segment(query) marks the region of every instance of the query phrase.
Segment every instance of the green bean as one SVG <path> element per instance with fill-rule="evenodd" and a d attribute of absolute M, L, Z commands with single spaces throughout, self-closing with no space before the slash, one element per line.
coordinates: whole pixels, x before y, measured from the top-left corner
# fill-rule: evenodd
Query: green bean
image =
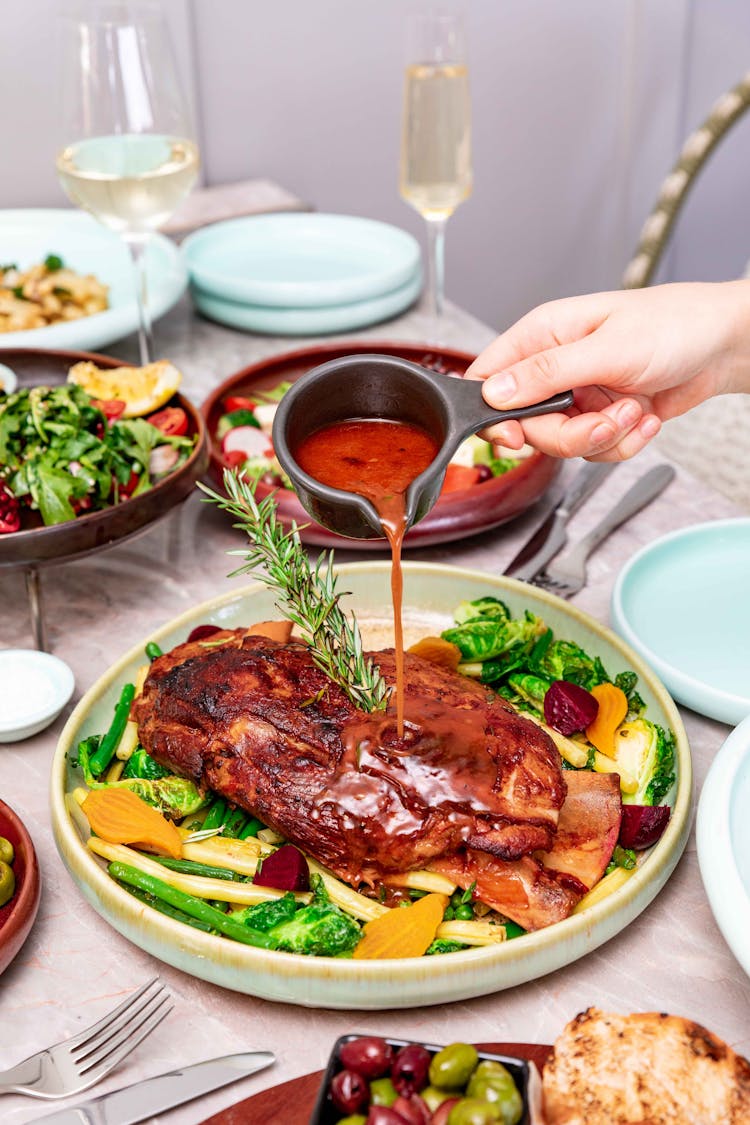
<path fill-rule="evenodd" d="M 198 921 L 180 910 L 173 907 L 139 888 L 120 883 L 129 893 L 139 900 L 155 909 L 164 915 L 205 932 L 215 932 L 210 924 Z"/>
<path fill-rule="evenodd" d="M 207 814 L 203 821 L 202 830 L 220 828 L 225 823 L 227 807 L 226 801 L 218 796 L 210 806 Z"/>
<path fill-rule="evenodd" d="M 229 869 L 186 859 L 175 859 L 168 857 L 154 855 L 148 857 L 169 869 L 183 874 L 222 879 L 228 881 L 244 882 L 248 881 L 248 877 L 239 874 Z"/>
<path fill-rule="evenodd" d="M 163 655 L 162 651 L 159 645 L 154 642 L 149 642 L 145 648 L 145 654 L 151 662 L 162 655 Z"/>
<path fill-rule="evenodd" d="M 203 900 L 181 891 L 157 878 L 121 862 L 109 863 L 108 871 L 111 877 L 122 883 L 137 887 L 175 908 L 181 910 L 192 918 L 207 924 L 227 937 L 249 945 L 264 948 L 274 948 L 274 941 L 267 935 L 244 925 L 226 916 Z"/>
<path fill-rule="evenodd" d="M 100 776 L 109 765 L 124 731 L 129 716 L 130 706 L 135 696 L 135 686 L 129 683 L 123 686 L 119 700 L 116 706 L 112 722 L 95 753 L 91 756 L 89 764 L 92 773 L 96 776 Z"/>
<path fill-rule="evenodd" d="M 224 825 L 222 835 L 229 838 L 238 838 L 248 818 L 247 812 L 244 809 L 236 808 L 228 812 Z"/>
<path fill-rule="evenodd" d="M 241 841 L 252 837 L 257 837 L 259 831 L 265 827 L 263 823 L 255 817 L 251 817 L 241 830 L 238 837 Z"/>

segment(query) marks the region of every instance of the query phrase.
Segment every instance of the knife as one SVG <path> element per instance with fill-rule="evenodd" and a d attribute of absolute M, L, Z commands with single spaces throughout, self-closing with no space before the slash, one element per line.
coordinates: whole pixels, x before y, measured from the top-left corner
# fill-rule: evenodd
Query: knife
<path fill-rule="evenodd" d="M 50 1125 L 131 1125 L 264 1069 L 276 1061 L 271 1052 L 257 1051 L 234 1054 L 198 1063 L 141 1081 L 33 1120 Z"/>
<path fill-rule="evenodd" d="M 577 474 L 557 505 L 548 515 L 507 566 L 503 573 L 522 581 L 530 581 L 564 546 L 567 538 L 565 529 L 568 519 L 594 492 L 616 466 L 618 462 L 586 462 Z"/>

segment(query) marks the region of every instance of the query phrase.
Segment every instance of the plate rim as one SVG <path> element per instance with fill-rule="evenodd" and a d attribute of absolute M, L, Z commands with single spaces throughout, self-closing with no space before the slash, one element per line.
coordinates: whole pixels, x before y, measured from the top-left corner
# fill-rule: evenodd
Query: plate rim
<path fill-rule="evenodd" d="M 705 892 L 718 927 L 731 951 L 746 973 L 750 976 L 750 951 L 745 937 L 750 929 L 750 896 L 739 872 L 730 832 L 731 796 L 737 773 L 746 760 L 750 759 L 750 714 L 725 739 L 710 767 L 702 788 L 696 816 L 696 844 L 699 868 Z M 738 940 L 740 931 L 746 940 Z"/>
<path fill-rule="evenodd" d="M 371 296 L 382 295 L 403 286 L 420 270 L 421 250 L 417 239 L 409 232 L 391 223 L 369 217 L 325 212 L 306 211 L 302 212 L 279 212 L 235 217 L 208 224 L 187 236 L 180 247 L 191 281 L 209 295 L 252 306 L 276 308 L 301 307 L 312 309 L 348 304 Z M 332 227 L 338 225 L 371 231 L 373 236 L 386 228 L 394 242 L 403 242 L 403 260 L 394 266 L 382 267 L 360 279 L 304 281 L 267 281 L 237 277 L 227 280 L 226 276 L 195 261 L 205 243 L 214 237 L 253 227 Z"/>
<path fill-rule="evenodd" d="M 273 307 L 268 305 L 252 304 L 217 296 L 191 284 L 191 297 L 203 315 L 240 330 L 282 336 L 315 336 L 351 331 L 373 325 L 397 315 L 419 299 L 423 283 L 422 271 L 419 267 L 404 284 L 395 289 L 357 301 L 318 307 Z"/>
<path fill-rule="evenodd" d="M 731 725 L 741 722 L 750 712 L 750 694 L 746 698 L 713 686 L 678 668 L 641 639 L 632 627 L 625 608 L 626 587 L 643 559 L 656 554 L 676 541 L 702 537 L 709 532 L 743 525 L 750 531 L 750 517 L 739 516 L 703 522 L 672 531 L 645 545 L 629 558 L 618 573 L 611 597 L 611 612 L 614 628 L 655 670 L 676 699 L 698 713 Z"/>
<path fill-rule="evenodd" d="M 618 636 L 583 611 L 546 592 L 516 580 L 472 569 L 437 563 L 404 562 L 404 572 L 427 573 L 486 584 L 496 590 L 509 589 L 523 599 L 534 599 L 562 611 L 618 649 L 648 683 L 676 734 L 679 773 L 675 801 L 667 828 L 647 860 L 621 888 L 584 912 L 512 942 L 460 951 L 443 958 L 430 958 L 428 967 L 410 958 L 368 962 L 336 960 L 333 974 L 330 960 L 274 951 L 272 965 L 278 965 L 284 986 L 279 995 L 256 991 L 249 994 L 302 1005 L 354 1009 L 426 1006 L 484 994 L 541 977 L 584 956 L 624 929 L 659 893 L 684 851 L 692 819 L 693 779 L 691 757 L 685 728 L 673 699 L 639 655 Z M 82 893 L 97 911 L 104 902 L 113 910 L 126 905 L 136 921 L 149 909 L 149 942 L 133 937 L 133 926 L 122 928 L 105 915 L 107 922 L 142 948 L 181 968 L 166 955 L 176 936 L 183 938 L 179 952 L 199 955 L 201 973 L 194 966 L 184 971 L 241 992 L 231 975 L 245 968 L 262 970 L 268 951 L 223 942 L 222 938 L 191 930 L 140 904 L 114 883 L 80 840 L 65 801 L 65 765 L 68 752 L 74 748 L 74 735 L 92 703 L 136 660 L 143 662 L 143 647 L 150 640 L 158 640 L 233 602 L 239 602 L 266 588 L 259 581 L 206 600 L 166 622 L 120 657 L 85 693 L 70 716 L 60 736 L 50 771 L 50 802 L 53 833 L 59 853 Z M 310 993 L 335 976 L 350 987 L 365 978 L 365 987 L 396 981 L 405 986 L 421 979 L 450 986 L 433 999 L 378 1002 L 378 997 L 357 996 L 355 1002 L 335 1003 Z M 390 578 L 390 563 L 385 561 L 345 563 L 335 569 L 343 577 L 353 572 L 374 571 Z M 489 968 L 507 969 L 514 979 L 476 986 L 476 978 Z M 524 966 L 537 955 L 547 958 L 546 968 L 525 973 Z M 302 997 L 290 1000 L 288 991 L 297 981 L 303 982 Z M 584 944 L 578 953 L 568 956 L 576 938 Z M 90 878 L 84 887 L 75 859 Z M 468 991 L 466 985 L 474 978 L 474 987 Z M 522 971 L 512 974 L 519 962 Z"/>

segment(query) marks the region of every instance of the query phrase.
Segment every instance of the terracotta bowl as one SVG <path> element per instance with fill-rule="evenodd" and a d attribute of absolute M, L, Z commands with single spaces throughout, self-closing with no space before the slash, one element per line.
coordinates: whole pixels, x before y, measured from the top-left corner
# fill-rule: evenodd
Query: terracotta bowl
<path fill-rule="evenodd" d="M 407 546 L 426 546 L 460 539 L 491 529 L 520 515 L 541 497 L 560 470 L 561 461 L 534 451 L 513 469 L 503 475 L 462 490 L 442 494 L 430 512 L 406 534 Z M 282 381 L 293 382 L 314 367 L 342 356 L 375 353 L 403 358 L 422 365 L 431 365 L 463 375 L 475 357 L 472 353 L 450 349 L 431 350 L 427 345 L 356 341 L 310 347 L 269 358 L 247 367 L 229 377 L 214 390 L 201 407 L 208 433 L 211 472 L 219 485 L 227 467 L 216 432 L 219 419 L 224 412 L 223 403 L 228 395 L 253 395 L 254 391 L 269 390 Z M 294 521 L 300 526 L 302 539 L 309 544 L 367 550 L 388 550 L 387 541 L 378 539 L 356 540 L 342 537 L 313 522 L 293 491 L 277 490 L 277 506 L 280 520 L 287 527 Z M 256 495 L 261 499 L 274 489 L 259 482 Z"/>
<path fill-rule="evenodd" d="M 195 449 L 185 463 L 146 492 L 103 510 L 81 515 L 65 523 L 44 527 L 37 513 L 26 512 L 20 531 L 0 536 L 0 566 L 45 566 L 101 550 L 140 531 L 166 514 L 178 503 L 185 499 L 207 467 L 208 457 L 203 419 L 196 407 L 184 396 L 176 393 L 168 404 L 181 407 L 188 415 L 189 435 L 198 435 Z M 104 369 L 121 366 L 124 361 L 95 353 L 25 349 L 0 349 L 0 362 L 11 368 L 17 375 L 19 388 L 40 385 L 58 385 L 65 382 L 69 368 L 80 360 L 91 360 Z"/>
<path fill-rule="evenodd" d="M 0 834 L 11 842 L 15 850 L 13 869 L 16 879 L 15 895 L 0 910 L 0 974 L 4 971 L 21 948 L 31 929 L 38 910 L 41 888 L 39 866 L 31 839 L 24 825 L 15 812 L 0 799 Z"/>

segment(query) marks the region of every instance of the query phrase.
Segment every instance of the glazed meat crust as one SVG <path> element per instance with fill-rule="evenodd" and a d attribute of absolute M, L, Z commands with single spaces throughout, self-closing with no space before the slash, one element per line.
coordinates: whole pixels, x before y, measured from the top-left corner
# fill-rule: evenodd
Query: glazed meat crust
<path fill-rule="evenodd" d="M 249 811 L 352 883 L 384 873 L 414 869 L 465 848 L 511 860 L 551 845 L 566 790 L 558 753 L 545 733 L 479 685 L 410 654 L 406 656 L 406 729 L 399 740 L 393 714 L 364 715 L 313 663 L 306 645 L 284 644 L 237 630 L 214 634 L 209 641 L 181 645 L 155 661 L 133 711 L 144 747 L 163 765 L 219 793 Z M 371 654 L 390 683 L 396 678 L 392 651 Z"/>

